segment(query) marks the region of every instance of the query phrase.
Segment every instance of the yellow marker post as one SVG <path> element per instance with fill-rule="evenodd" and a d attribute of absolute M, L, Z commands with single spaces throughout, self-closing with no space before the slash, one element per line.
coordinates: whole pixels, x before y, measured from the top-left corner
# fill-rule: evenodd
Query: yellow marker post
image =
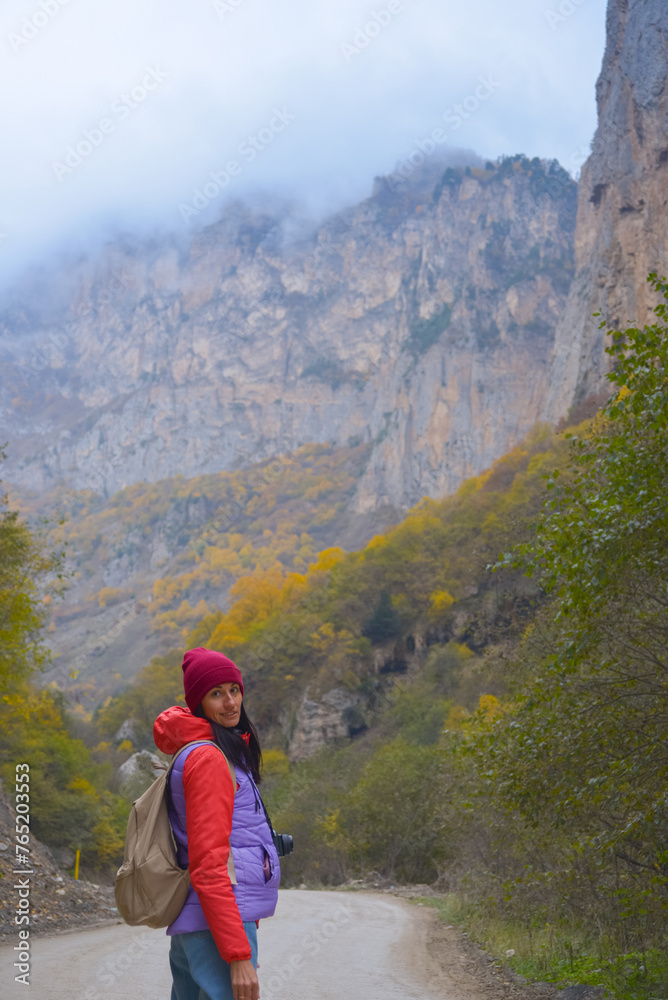
<path fill-rule="evenodd" d="M 79 874 L 80 849 L 77 849 L 75 859 L 74 880 L 78 880 Z"/>

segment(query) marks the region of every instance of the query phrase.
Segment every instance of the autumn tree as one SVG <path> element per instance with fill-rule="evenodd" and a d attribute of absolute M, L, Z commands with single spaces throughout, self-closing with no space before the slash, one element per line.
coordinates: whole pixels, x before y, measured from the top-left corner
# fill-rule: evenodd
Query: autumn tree
<path fill-rule="evenodd" d="M 0 498 L 0 680 L 4 686 L 14 680 L 27 677 L 47 660 L 48 652 L 43 641 L 43 627 L 48 614 L 48 605 L 54 591 L 59 591 L 63 580 L 63 553 L 56 551 L 47 551 L 39 532 L 31 529 L 15 510 L 9 510 L 8 497 L 4 493 Z M 4 452 L 0 452 L 0 457 L 4 458 Z"/>
<path fill-rule="evenodd" d="M 515 709 L 499 719 L 477 746 L 498 791 L 497 798 L 537 827 L 550 827 L 561 841 L 568 830 L 567 849 L 552 858 L 564 881 L 564 898 L 576 898 L 588 885 L 591 908 L 610 907 L 625 944 L 644 948 L 666 924 L 668 908 L 668 857 L 665 846 L 668 829 L 668 546 L 668 306 L 662 302 L 656 309 L 657 323 L 613 333 L 608 352 L 615 366 L 607 377 L 614 392 L 586 435 L 572 438 L 571 464 L 548 478 L 548 497 L 531 541 L 506 554 L 498 565 L 519 567 L 538 577 L 549 597 L 549 605 L 527 634 L 515 673 Z M 651 274 L 652 286 L 668 300 L 668 284 Z"/>

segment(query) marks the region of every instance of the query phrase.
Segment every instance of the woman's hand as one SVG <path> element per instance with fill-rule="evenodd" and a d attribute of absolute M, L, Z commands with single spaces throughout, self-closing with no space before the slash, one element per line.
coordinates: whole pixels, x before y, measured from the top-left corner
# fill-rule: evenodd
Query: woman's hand
<path fill-rule="evenodd" d="M 250 960 L 234 961 L 230 963 L 231 980 L 234 1000 L 259 1000 L 260 992 L 257 974 Z"/>

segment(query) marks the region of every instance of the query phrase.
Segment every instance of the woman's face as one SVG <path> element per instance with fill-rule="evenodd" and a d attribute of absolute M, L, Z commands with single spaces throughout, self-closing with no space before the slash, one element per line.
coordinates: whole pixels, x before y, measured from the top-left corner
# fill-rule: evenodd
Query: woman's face
<path fill-rule="evenodd" d="M 234 682 L 226 682 L 211 689 L 202 700 L 202 708 L 207 718 L 231 729 L 239 724 L 242 700 L 242 694 L 238 684 Z"/>

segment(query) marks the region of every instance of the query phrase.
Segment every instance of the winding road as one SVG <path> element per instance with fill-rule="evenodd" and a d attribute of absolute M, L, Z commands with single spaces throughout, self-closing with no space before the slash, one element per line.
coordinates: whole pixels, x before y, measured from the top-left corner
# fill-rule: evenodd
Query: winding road
<path fill-rule="evenodd" d="M 261 1000 L 414 1000 L 459 1000 L 477 995 L 472 982 L 463 980 L 456 942 L 440 942 L 438 960 L 432 943 L 436 918 L 434 912 L 389 895 L 365 893 L 282 890 L 275 918 L 260 923 L 259 950 Z M 5 1000 L 16 1000 L 31 994 L 45 1000 L 170 1000 L 171 982 L 168 959 L 169 940 L 164 931 L 136 928 L 120 923 L 33 940 L 29 988 L 14 981 L 16 955 L 10 945 L 0 948 L 0 996 Z M 449 973 L 443 948 L 452 951 L 452 969 Z"/>

